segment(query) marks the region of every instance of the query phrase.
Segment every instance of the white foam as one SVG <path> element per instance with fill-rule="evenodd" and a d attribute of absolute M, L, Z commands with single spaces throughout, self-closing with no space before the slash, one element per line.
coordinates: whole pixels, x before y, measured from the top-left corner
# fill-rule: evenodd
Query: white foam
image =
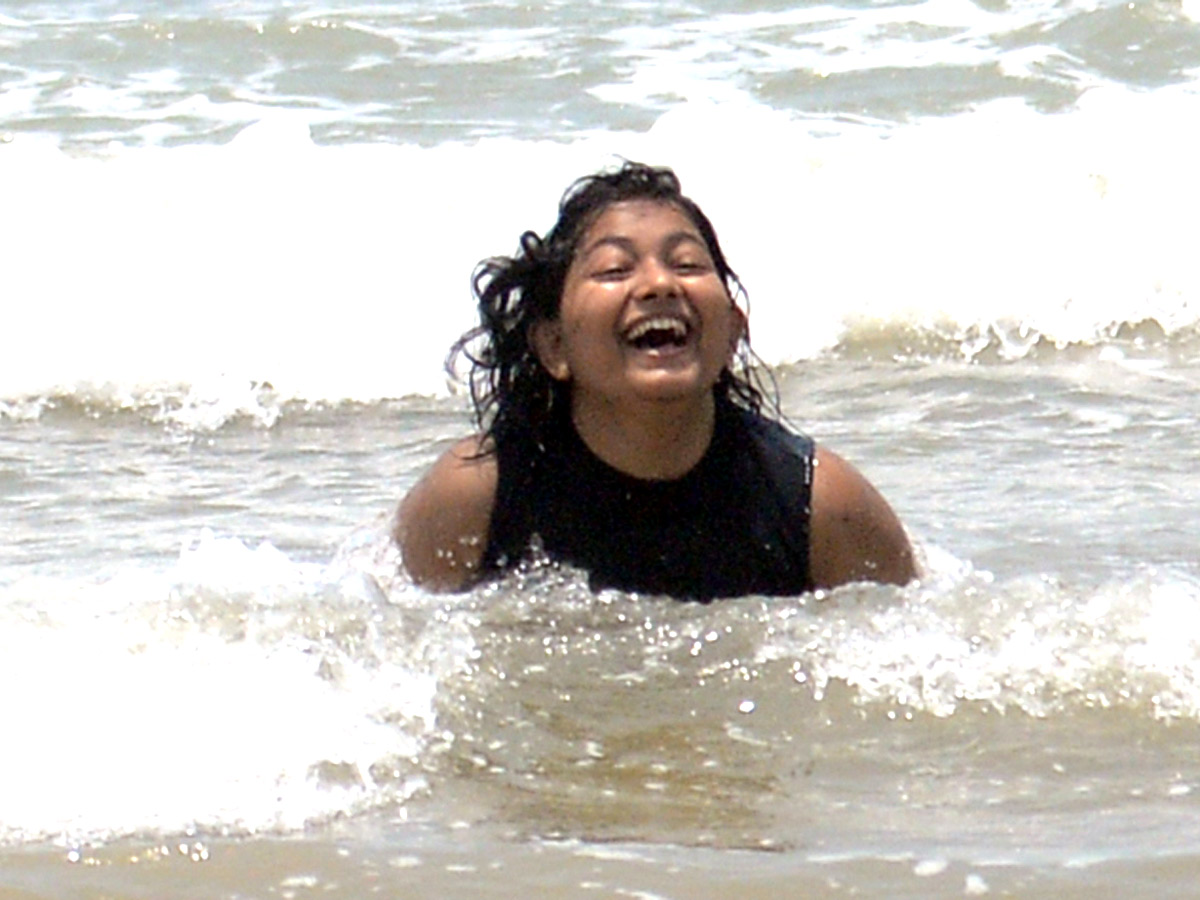
<path fill-rule="evenodd" d="M 1077 112 L 1045 117 L 1016 104 L 995 103 L 969 115 L 893 128 L 795 119 L 737 98 L 701 99 L 666 113 L 647 134 L 599 134 L 568 143 L 494 140 L 429 148 L 389 145 L 315 146 L 304 123 L 290 117 L 255 124 L 227 146 L 113 149 L 106 158 L 69 158 L 44 141 L 20 136 L 0 149 L 9 184 L 0 240 L 6 248 L 6 354 L 0 365 L 0 398 L 7 400 L 100 389 L 134 398 L 163 388 L 243 392 L 267 382 L 278 400 L 365 400 L 444 391 L 443 358 L 450 343 L 474 321 L 468 276 L 482 257 L 512 251 L 521 230 L 549 228 L 560 192 L 574 177 L 625 157 L 673 165 L 716 224 L 730 259 L 751 291 L 755 345 L 770 363 L 809 357 L 834 345 L 848 329 L 869 322 L 958 329 L 1017 324 L 1061 342 L 1093 339 L 1110 323 L 1155 318 L 1168 330 L 1195 325 L 1200 304 L 1200 275 L 1191 264 L 1190 210 L 1200 207 L 1200 178 L 1189 148 L 1188 124 L 1200 111 L 1200 95 L 1180 87 L 1135 96 L 1115 89 L 1090 94 Z"/>
<path fill-rule="evenodd" d="M 120 577 L 101 584 L 38 578 L 0 590 L 0 677 L 9 688 L 0 695 L 0 718 L 6 738 L 0 745 L 0 840 L 58 839 L 70 843 L 129 833 L 183 833 L 189 830 L 288 831 L 333 816 L 403 799 L 420 784 L 419 776 L 379 783 L 374 769 L 417 753 L 435 688 L 430 676 L 390 661 L 383 647 L 368 646 L 356 655 L 302 626 L 310 616 L 327 632 L 361 627 L 353 616 L 339 619 L 339 606 L 355 611 L 373 598 L 358 596 L 354 581 L 339 584 L 318 567 L 296 565 L 268 544 L 255 550 L 208 534 L 183 552 L 178 567 L 160 574 L 124 569 Z"/>
<path fill-rule="evenodd" d="M 811 620 L 795 619 L 789 625 L 790 636 L 761 648 L 762 659 L 793 659 L 798 682 L 810 684 L 819 697 L 832 680 L 850 685 L 859 701 L 896 705 L 938 716 L 951 716 L 964 707 L 1020 711 L 1039 718 L 1060 715 L 1081 708 L 1124 708 L 1154 718 L 1200 719 L 1200 638 L 1200 583 L 1179 572 L 1150 570 L 1079 593 L 1046 578 L 1020 578 L 1001 583 L 988 576 L 941 560 L 922 586 L 908 590 L 903 604 L 855 604 L 855 589 L 844 590 Z"/>

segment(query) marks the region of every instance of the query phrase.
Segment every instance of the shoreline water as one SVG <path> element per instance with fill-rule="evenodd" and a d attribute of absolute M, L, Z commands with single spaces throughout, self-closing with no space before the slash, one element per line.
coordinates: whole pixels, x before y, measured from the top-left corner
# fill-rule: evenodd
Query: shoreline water
<path fill-rule="evenodd" d="M 920 900 L 931 897 L 1018 896 L 1032 900 L 1093 897 L 1102 894 L 1183 898 L 1192 896 L 1191 880 L 1199 856 L 1170 854 L 1154 859 L 1071 860 L 1065 863 L 1020 864 L 1000 861 L 971 861 L 898 849 L 885 857 L 814 854 L 803 860 L 795 854 L 644 845 L 495 840 L 454 851 L 461 833 L 414 837 L 410 829 L 377 842 L 333 837 L 307 837 L 237 841 L 189 837 L 169 843 L 125 843 L 95 851 L 4 851 L 0 895 L 7 900 L 98 898 L 121 900 L 162 897 L 262 896 L 356 898 L 372 895 L 436 898 L 449 896 L 510 897 L 513 884 L 521 884 L 540 897 L 613 896 L 727 898 L 732 891 L 746 898 L 769 898 L 798 893 L 815 898 L 874 896 Z M 45 892 L 50 872 L 56 887 Z"/>

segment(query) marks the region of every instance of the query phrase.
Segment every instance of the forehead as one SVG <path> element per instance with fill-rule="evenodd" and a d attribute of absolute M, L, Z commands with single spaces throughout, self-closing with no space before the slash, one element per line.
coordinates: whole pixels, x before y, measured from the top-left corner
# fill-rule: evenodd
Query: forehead
<path fill-rule="evenodd" d="M 644 234 L 649 235 L 686 233 L 704 243 L 700 233 L 692 219 L 679 207 L 669 202 L 649 199 L 634 199 L 610 204 L 602 210 L 584 232 L 578 248 L 585 251 L 595 242 L 610 237 L 634 237 Z"/>

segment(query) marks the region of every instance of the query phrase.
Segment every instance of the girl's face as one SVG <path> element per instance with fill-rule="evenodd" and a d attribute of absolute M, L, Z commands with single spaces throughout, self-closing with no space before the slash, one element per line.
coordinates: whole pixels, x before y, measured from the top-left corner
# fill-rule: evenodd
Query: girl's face
<path fill-rule="evenodd" d="M 674 205 L 650 200 L 631 200 L 610 205 L 583 234 L 565 278 L 558 319 L 535 325 L 532 336 L 540 361 L 553 378 L 571 382 L 573 407 L 594 402 L 611 404 L 637 400 L 669 401 L 706 396 L 729 361 L 744 330 L 744 318 L 730 296 L 703 239 L 691 220 Z"/>

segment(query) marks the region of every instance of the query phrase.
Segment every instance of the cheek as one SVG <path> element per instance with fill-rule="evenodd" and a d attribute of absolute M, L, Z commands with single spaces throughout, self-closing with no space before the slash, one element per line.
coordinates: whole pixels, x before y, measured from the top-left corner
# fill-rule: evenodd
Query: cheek
<path fill-rule="evenodd" d="M 586 339 L 591 329 L 587 317 L 573 317 L 564 317 L 563 322 L 563 330 L 568 343 L 577 345 L 581 338 Z"/>
<path fill-rule="evenodd" d="M 724 305 L 714 319 L 718 324 L 716 331 L 732 345 L 736 344 L 741 334 L 742 318 L 739 311 L 731 305 Z"/>
<path fill-rule="evenodd" d="M 561 319 L 564 325 L 564 330 L 573 334 L 598 334 L 614 328 L 619 305 L 612 301 L 610 292 L 602 290 L 593 290 L 565 300 L 561 308 Z"/>
<path fill-rule="evenodd" d="M 563 351 L 573 370 L 585 365 L 607 353 L 608 343 L 605 339 L 610 332 L 598 321 L 596 316 L 564 316 L 562 320 Z"/>

